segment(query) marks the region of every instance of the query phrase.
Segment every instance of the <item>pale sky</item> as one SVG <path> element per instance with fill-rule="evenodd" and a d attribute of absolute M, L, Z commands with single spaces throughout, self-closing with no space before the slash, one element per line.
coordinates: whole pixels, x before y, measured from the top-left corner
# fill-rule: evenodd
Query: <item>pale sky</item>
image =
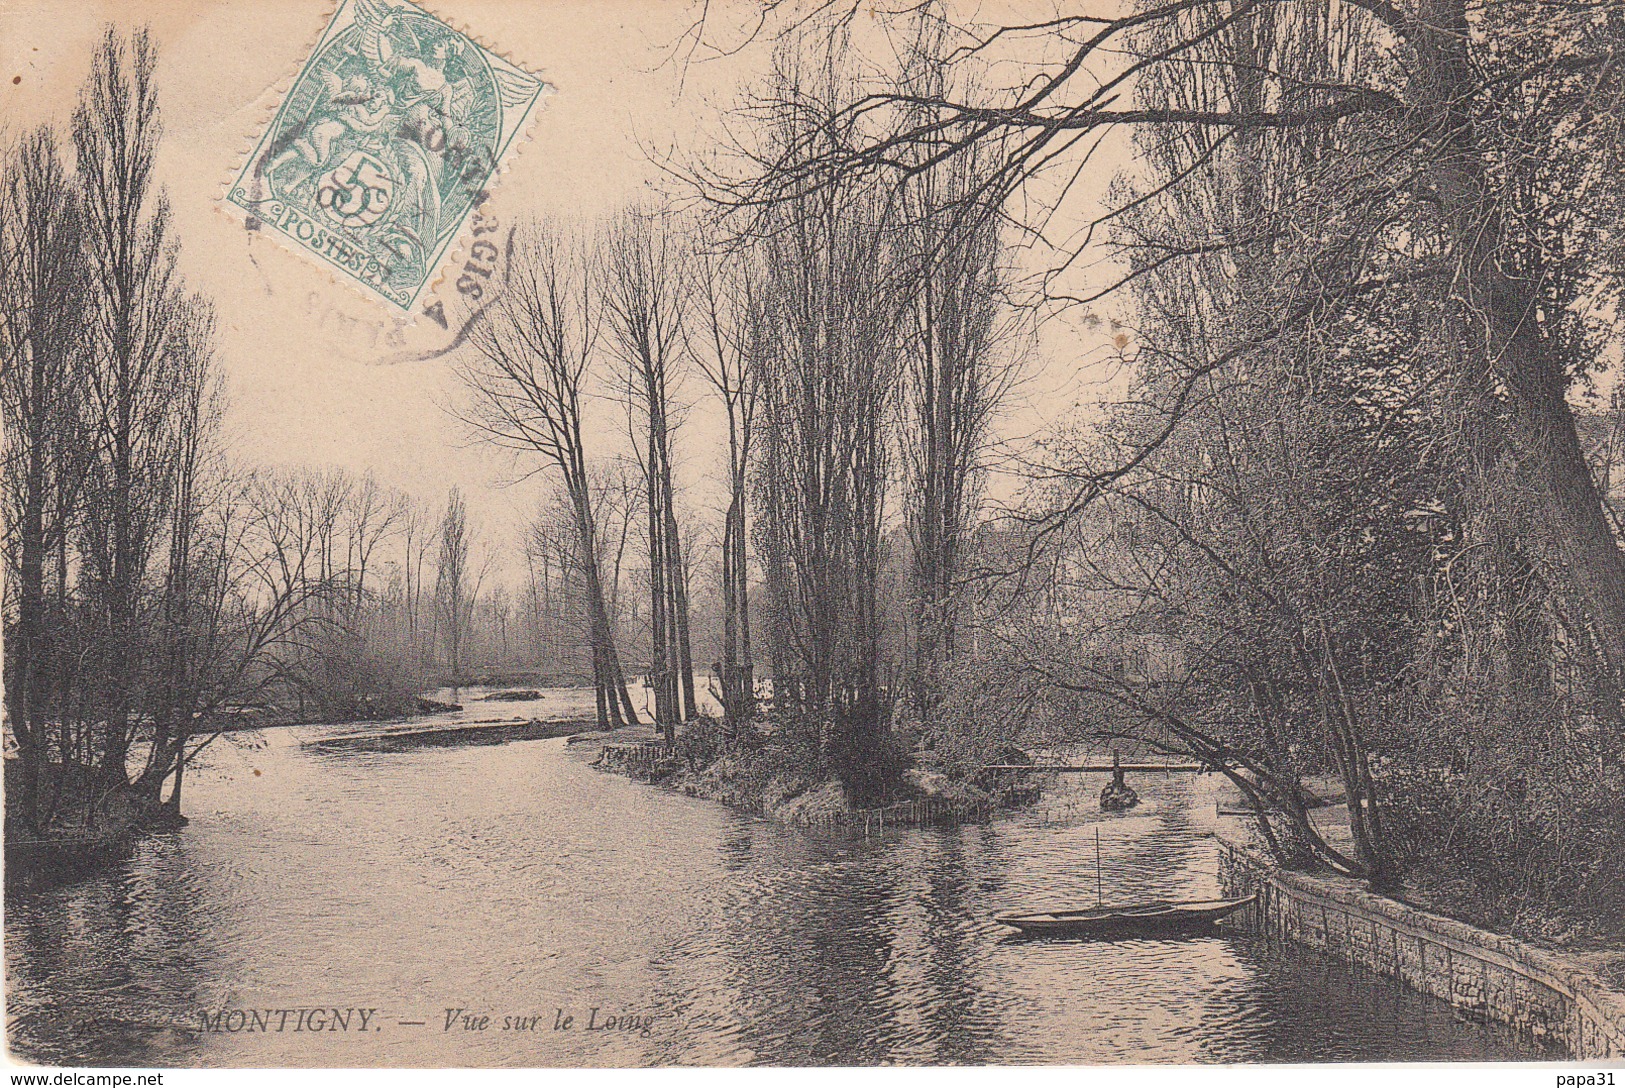
<path fill-rule="evenodd" d="M 167 3 L 97 0 L 0 0 L 0 124 L 13 132 L 45 120 L 65 125 L 103 24 L 150 25 L 160 50 L 159 91 L 165 134 L 159 157 L 159 180 L 169 194 L 187 280 L 217 301 L 217 357 L 229 383 L 229 432 L 239 453 L 254 462 L 371 469 L 383 483 L 435 500 L 455 483 L 467 493 L 471 512 L 499 537 L 515 534 L 535 502 L 535 487 L 497 488 L 508 468 L 488 450 L 474 447 L 442 406 L 457 393 L 447 360 L 400 361 L 445 344 L 449 336 L 426 318 L 404 323 L 382 304 L 342 285 L 311 258 L 291 253 L 266 234 L 252 234 L 220 208 L 221 198 L 333 14 L 333 0 L 190 0 Z M 506 222 L 526 212 L 595 218 L 651 194 L 661 175 L 643 149 L 693 145 L 692 135 L 766 63 L 766 47 L 754 47 L 729 60 L 679 66 L 661 63 L 698 10 L 697 0 L 438 0 L 429 9 L 557 87 L 510 158 L 485 210 Z M 1099 356 L 1110 335 L 1104 328 L 1045 340 L 1044 365 L 1006 427 L 1026 433 L 1110 376 L 1109 368 L 1092 375 L 1080 363 Z M 684 472 L 696 501 L 705 502 L 702 478 L 720 465 L 715 417 L 702 404 L 681 439 Z M 596 436 L 603 454 L 613 453 L 622 427 L 606 409 Z M 698 377 L 687 386 L 690 400 L 705 392 Z M 741 14 L 712 5 L 724 22 Z"/>

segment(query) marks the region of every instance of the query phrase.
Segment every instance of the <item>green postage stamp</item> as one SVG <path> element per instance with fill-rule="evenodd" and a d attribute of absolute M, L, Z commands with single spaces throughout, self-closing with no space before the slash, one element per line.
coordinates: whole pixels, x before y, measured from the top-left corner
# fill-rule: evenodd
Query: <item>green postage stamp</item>
<path fill-rule="evenodd" d="M 481 203 L 500 163 L 549 86 L 405 0 L 344 0 L 228 194 L 226 201 L 396 307 L 411 310 L 470 212 Z"/>

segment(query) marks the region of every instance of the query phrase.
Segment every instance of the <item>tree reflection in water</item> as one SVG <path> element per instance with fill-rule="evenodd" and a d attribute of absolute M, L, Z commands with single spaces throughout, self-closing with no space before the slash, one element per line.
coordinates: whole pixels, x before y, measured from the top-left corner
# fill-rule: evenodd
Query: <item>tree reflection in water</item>
<path fill-rule="evenodd" d="M 1111 817 L 1065 799 L 979 827 L 893 831 L 873 838 L 813 834 L 594 771 L 557 741 L 318 758 L 297 744 L 311 732 L 285 729 L 247 756 L 227 748 L 191 783 L 194 822 L 182 831 L 147 841 L 126 865 L 70 887 L 12 895 L 6 921 L 11 1044 L 21 1057 L 66 1063 L 343 1066 L 1194 1062 L 1518 1057 L 1519 1049 L 1477 1027 L 1457 1023 L 1447 1006 L 1318 959 L 1225 938 L 1104 943 L 1012 940 L 990 917 L 999 908 L 1095 900 L 1094 831 L 1101 828 L 1107 898 L 1206 897 L 1218 891 L 1209 799 L 1194 776 L 1146 777 L 1141 809 Z M 199 1008 L 317 1004 L 380 1005 L 386 1030 L 370 1036 L 199 1034 Z M 541 1018 L 550 1030 L 555 1011 L 655 1017 L 649 1032 L 540 1031 L 462 1035 L 396 1024 L 397 1019 L 438 1020 L 449 1005 Z M 1061 788 L 1096 793 L 1101 782 L 1081 775 Z"/>

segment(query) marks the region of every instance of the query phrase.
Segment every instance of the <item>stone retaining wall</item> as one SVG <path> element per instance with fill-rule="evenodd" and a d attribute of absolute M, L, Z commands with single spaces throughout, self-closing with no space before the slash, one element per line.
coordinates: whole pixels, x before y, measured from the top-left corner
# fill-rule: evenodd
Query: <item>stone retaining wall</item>
<path fill-rule="evenodd" d="M 1347 962 L 1397 979 L 1413 989 L 1446 1000 L 1466 1016 L 1509 1024 L 1544 1046 L 1576 1060 L 1625 1059 L 1625 995 L 1615 992 L 1574 964 L 1515 940 L 1420 910 L 1370 892 L 1344 878 L 1283 871 L 1262 853 L 1225 841 L 1221 845 L 1221 883 L 1227 895 L 1258 894 L 1258 900 L 1231 919 L 1242 930 L 1305 945 Z"/>

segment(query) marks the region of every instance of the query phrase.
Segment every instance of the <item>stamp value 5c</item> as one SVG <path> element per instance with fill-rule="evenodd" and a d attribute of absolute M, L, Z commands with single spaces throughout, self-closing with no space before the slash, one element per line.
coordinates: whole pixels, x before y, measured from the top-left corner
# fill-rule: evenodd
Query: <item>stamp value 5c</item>
<path fill-rule="evenodd" d="M 495 173 L 548 86 L 405 0 L 344 0 L 228 194 L 225 201 L 397 308 L 410 311 L 470 213 L 483 201 Z"/>

